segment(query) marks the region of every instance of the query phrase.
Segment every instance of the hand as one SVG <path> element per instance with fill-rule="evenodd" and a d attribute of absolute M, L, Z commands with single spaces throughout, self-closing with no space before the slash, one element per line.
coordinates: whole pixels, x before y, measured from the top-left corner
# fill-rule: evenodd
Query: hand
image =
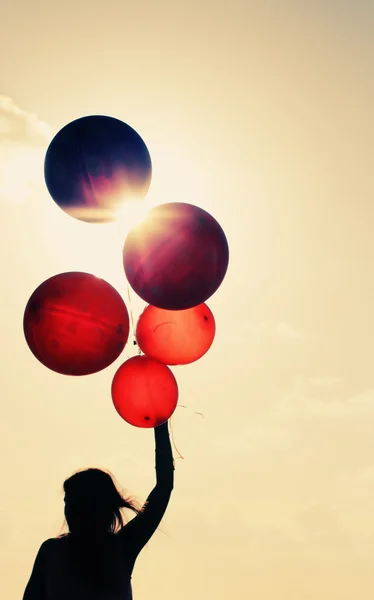
<path fill-rule="evenodd" d="M 157 430 L 156 429 L 158 430 L 163 429 L 168 429 L 168 419 L 166 422 L 162 423 L 162 424 L 157 426 L 153 429 Z"/>

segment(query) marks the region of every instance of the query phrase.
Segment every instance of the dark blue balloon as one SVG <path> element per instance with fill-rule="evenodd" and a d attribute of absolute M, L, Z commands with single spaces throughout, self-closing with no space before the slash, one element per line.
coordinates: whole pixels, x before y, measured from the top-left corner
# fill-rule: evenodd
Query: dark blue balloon
<path fill-rule="evenodd" d="M 152 167 L 150 155 L 146 145 L 138 133 L 124 122 L 111 117 L 95 115 L 81 118 L 73 121 L 61 129 L 52 140 L 46 153 L 44 168 L 45 180 L 49 193 L 62 210 L 81 221 L 101 223 L 116 220 L 118 210 L 126 201 L 144 198 L 149 188 L 152 175 Z"/>

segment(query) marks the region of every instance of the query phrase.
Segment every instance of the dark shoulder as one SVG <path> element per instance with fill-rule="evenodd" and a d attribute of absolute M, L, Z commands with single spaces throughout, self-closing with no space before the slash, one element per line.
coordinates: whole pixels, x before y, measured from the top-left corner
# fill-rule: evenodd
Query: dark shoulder
<path fill-rule="evenodd" d="M 42 547 L 49 548 L 53 547 L 60 546 L 67 543 L 69 535 L 63 535 L 58 537 L 50 538 L 48 539 L 43 542 Z"/>
<path fill-rule="evenodd" d="M 58 541 L 58 538 L 49 538 L 42 543 L 40 547 L 40 552 L 46 552 L 51 548 L 55 546 L 56 541 Z"/>
<path fill-rule="evenodd" d="M 63 547 L 67 542 L 67 536 L 58 536 L 60 537 L 50 538 L 44 541 L 41 545 L 38 554 L 42 557 L 49 555 L 55 551 L 53 550 Z"/>

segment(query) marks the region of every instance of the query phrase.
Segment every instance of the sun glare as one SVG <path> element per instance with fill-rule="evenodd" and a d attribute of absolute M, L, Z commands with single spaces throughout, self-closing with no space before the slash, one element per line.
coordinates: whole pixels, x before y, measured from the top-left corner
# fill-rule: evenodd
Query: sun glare
<path fill-rule="evenodd" d="M 131 229 L 139 225 L 146 217 L 149 211 L 158 204 L 148 198 L 141 200 L 137 199 L 126 201 L 118 210 L 116 214 L 119 231 L 121 236 L 125 237 Z"/>

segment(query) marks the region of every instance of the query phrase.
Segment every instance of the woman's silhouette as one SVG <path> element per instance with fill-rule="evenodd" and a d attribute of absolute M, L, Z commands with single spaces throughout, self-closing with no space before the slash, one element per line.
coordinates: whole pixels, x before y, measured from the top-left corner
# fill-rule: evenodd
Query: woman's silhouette
<path fill-rule="evenodd" d="M 64 482 L 65 500 L 65 515 L 69 530 L 68 534 L 45 541 L 41 546 L 37 555 L 31 575 L 22 600 L 132 600 L 131 576 L 137 556 L 156 530 L 166 510 L 173 487 L 174 477 L 174 465 L 167 423 L 155 428 L 156 483 L 141 511 L 121 496 L 109 474 L 97 469 L 90 469 L 76 473 Z M 138 514 L 130 522 L 124 525 L 120 508 L 129 508 Z"/>

